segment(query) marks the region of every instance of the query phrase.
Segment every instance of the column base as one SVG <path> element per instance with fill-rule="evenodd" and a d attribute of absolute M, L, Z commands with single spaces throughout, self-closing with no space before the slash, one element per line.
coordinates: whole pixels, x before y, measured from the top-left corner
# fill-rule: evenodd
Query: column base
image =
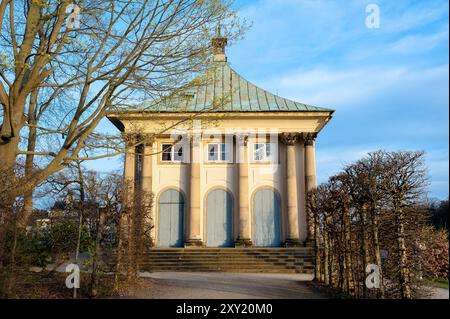
<path fill-rule="evenodd" d="M 292 247 L 300 247 L 304 246 L 303 242 L 298 239 L 293 238 L 295 239 L 288 238 L 283 244 L 283 246 L 287 248 Z"/>
<path fill-rule="evenodd" d="M 186 241 L 184 245 L 185 248 L 191 248 L 202 247 L 204 246 L 202 240 L 200 239 L 190 239 Z"/>
<path fill-rule="evenodd" d="M 245 238 L 238 238 L 235 242 L 235 247 L 238 248 L 252 247 L 253 245 L 251 239 Z"/>

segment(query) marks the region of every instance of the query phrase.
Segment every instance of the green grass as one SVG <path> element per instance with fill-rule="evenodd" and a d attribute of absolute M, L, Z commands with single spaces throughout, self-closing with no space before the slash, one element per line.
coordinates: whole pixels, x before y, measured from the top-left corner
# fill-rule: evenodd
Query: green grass
<path fill-rule="evenodd" d="M 440 288 L 449 289 L 449 280 L 447 279 L 436 279 L 426 278 L 424 279 L 429 285 L 434 286 Z"/>

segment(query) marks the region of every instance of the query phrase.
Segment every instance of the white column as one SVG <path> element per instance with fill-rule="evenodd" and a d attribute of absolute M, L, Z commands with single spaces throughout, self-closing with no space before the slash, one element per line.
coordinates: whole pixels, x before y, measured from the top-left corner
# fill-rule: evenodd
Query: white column
<path fill-rule="evenodd" d="M 142 163 L 142 172 L 141 183 L 142 183 L 141 187 L 143 194 L 143 202 L 144 206 L 149 206 L 152 194 L 152 161 L 153 157 L 152 154 L 153 150 L 153 146 L 151 142 L 145 142 L 144 145 Z"/>
<path fill-rule="evenodd" d="M 315 151 L 315 139 L 318 133 L 304 133 L 303 138 L 305 146 L 305 189 L 307 193 L 316 187 L 316 174 Z M 311 218 L 308 213 L 307 223 L 308 229 L 307 240 L 309 241 L 313 240 L 314 230 L 314 226 L 311 220 Z"/>
<path fill-rule="evenodd" d="M 244 246 L 244 247 L 252 245 L 251 238 L 249 230 L 249 208 L 248 185 L 248 135 L 244 134 L 236 135 L 236 142 L 238 165 L 238 200 L 239 208 L 238 212 L 239 218 L 239 228 L 238 237 L 235 243 L 235 246 Z"/>
<path fill-rule="evenodd" d="M 301 245 L 299 238 L 299 215 L 297 182 L 298 176 L 296 161 L 296 144 L 298 140 L 298 134 L 294 133 L 283 133 L 281 136 L 282 141 L 286 146 L 286 190 L 287 212 L 287 219 L 288 223 L 287 232 L 287 238 L 285 242 L 285 246 L 297 246 Z"/>
<path fill-rule="evenodd" d="M 200 220 L 200 160 L 201 156 L 200 152 L 201 134 L 194 134 L 191 139 L 190 166 L 190 190 L 189 213 L 189 234 L 187 242 L 185 244 L 186 247 L 197 246 L 202 246 Z"/>
<path fill-rule="evenodd" d="M 125 201 L 125 207 L 131 207 L 133 206 L 135 186 L 136 168 L 136 157 L 135 152 L 136 146 L 135 148 L 136 139 L 134 134 L 127 134 L 124 136 L 125 138 L 126 147 L 125 152 L 124 177 L 125 197 L 124 195 Z"/>
<path fill-rule="evenodd" d="M 310 133 L 305 136 L 305 162 L 306 188 L 306 192 L 316 188 L 316 173 L 315 152 L 315 144 L 314 139 L 315 141 L 316 134 Z"/>
<path fill-rule="evenodd" d="M 136 169 L 136 135 L 128 133 L 129 134 L 124 134 L 125 144 L 124 182 L 124 203 L 126 214 L 121 215 L 119 227 L 120 227 L 120 237 L 127 243 L 132 243 L 134 240 L 132 228 L 133 226 L 133 218 L 130 216 L 134 214 L 135 207 Z M 133 245 L 126 245 L 124 246 L 127 256 L 131 256 L 133 253 Z M 132 267 L 132 263 L 129 263 L 128 267 Z"/>

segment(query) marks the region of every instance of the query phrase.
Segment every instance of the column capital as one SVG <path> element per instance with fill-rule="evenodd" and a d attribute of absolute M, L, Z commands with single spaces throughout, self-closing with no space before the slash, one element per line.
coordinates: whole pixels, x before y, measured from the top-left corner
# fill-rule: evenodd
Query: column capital
<path fill-rule="evenodd" d="M 293 146 L 299 139 L 299 135 L 298 133 L 286 132 L 280 134 L 280 139 L 282 143 L 289 146 Z"/>
<path fill-rule="evenodd" d="M 145 146 L 152 146 L 155 140 L 155 135 L 153 134 L 140 134 L 139 137 L 139 141 L 142 141 L 142 144 Z"/>
<path fill-rule="evenodd" d="M 303 132 L 305 133 L 301 133 L 301 136 L 303 141 L 305 145 L 305 146 L 309 146 L 313 145 L 314 142 L 317 136 L 317 132 Z"/>
<path fill-rule="evenodd" d="M 134 133 L 130 132 L 126 133 L 122 133 L 122 137 L 126 144 L 126 146 L 131 146 L 137 143 L 138 139 L 138 134 L 133 132 Z"/>
<path fill-rule="evenodd" d="M 127 146 L 130 146 L 134 144 L 142 144 L 146 146 L 151 146 L 153 143 L 155 138 L 154 134 L 140 133 L 132 132 L 128 132 L 130 133 L 122 133 L 122 136 Z"/>

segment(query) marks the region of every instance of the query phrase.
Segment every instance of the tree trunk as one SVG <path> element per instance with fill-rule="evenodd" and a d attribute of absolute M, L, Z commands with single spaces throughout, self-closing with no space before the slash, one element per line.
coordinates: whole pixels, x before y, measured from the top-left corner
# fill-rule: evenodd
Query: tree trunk
<path fill-rule="evenodd" d="M 97 209 L 97 218 L 96 237 L 95 242 L 94 253 L 92 259 L 92 264 L 91 283 L 90 292 L 92 297 L 96 297 L 98 293 L 98 279 L 99 257 L 101 254 L 101 242 L 104 220 L 103 215 L 99 209 Z"/>
<path fill-rule="evenodd" d="M 368 238 L 366 229 L 367 225 L 367 209 L 365 205 L 362 206 L 360 215 L 361 223 L 361 231 L 362 247 L 363 259 L 363 263 L 361 271 L 361 278 L 363 278 L 364 279 L 366 275 L 365 270 L 367 266 L 371 263 L 370 259 L 370 255 Z M 363 298 L 367 298 L 368 294 L 368 290 L 365 284 L 362 285 L 363 289 Z"/>
<path fill-rule="evenodd" d="M 334 266 L 335 262 L 335 253 L 334 251 L 335 245 L 333 242 L 333 234 L 331 233 L 328 234 L 329 242 L 330 259 L 329 262 L 329 285 L 334 288 L 335 284 L 333 275 L 335 270 Z"/>
<path fill-rule="evenodd" d="M 127 213 L 127 218 L 128 222 L 127 225 L 128 230 L 127 251 L 127 280 L 132 281 L 133 281 L 136 275 L 135 262 L 135 231 L 134 218 L 133 209 L 130 209 Z"/>
<path fill-rule="evenodd" d="M 13 290 L 13 288 L 15 284 L 16 275 L 15 270 L 16 272 L 15 265 L 16 261 L 15 259 L 17 248 L 17 243 L 19 228 L 18 230 L 17 216 L 15 216 L 14 219 L 13 228 L 14 226 L 13 233 L 13 241 L 11 249 L 10 258 L 10 262 L 8 276 L 8 282 L 6 290 L 6 295 L 10 296 Z"/>
<path fill-rule="evenodd" d="M 329 278 L 329 245 L 328 226 L 328 222 L 329 218 L 327 214 L 325 212 L 324 215 L 324 226 L 323 233 L 324 249 L 323 260 L 324 258 L 323 265 L 324 282 L 327 287 L 330 283 Z"/>
<path fill-rule="evenodd" d="M 317 212 L 314 215 L 314 220 L 313 218 L 314 224 L 314 230 L 315 250 L 315 280 L 320 282 L 321 280 L 321 268 L 320 247 L 320 231 L 319 220 Z"/>
<path fill-rule="evenodd" d="M 117 228 L 117 236 L 118 240 L 117 247 L 117 252 L 115 265 L 114 282 L 114 291 L 118 292 L 118 291 L 120 287 L 120 277 L 123 259 L 125 245 L 124 244 L 124 239 L 126 235 L 126 216 L 121 212 L 116 226 Z"/>
<path fill-rule="evenodd" d="M 0 141 L 0 157 L 1 169 L 6 178 L 14 175 L 14 169 L 16 162 L 16 155 L 18 150 L 18 146 L 20 141 L 20 137 L 16 136 L 17 137 L 12 137 L 6 142 Z M 9 203 L 4 203 L 5 206 Z M 5 192 L 7 189 L 2 190 Z M 9 197 L 8 200 L 12 200 Z"/>
<path fill-rule="evenodd" d="M 401 298 L 407 299 L 411 299 L 411 292 L 409 276 L 409 269 L 407 263 L 407 257 L 405 241 L 404 220 L 404 213 L 403 209 L 398 206 L 400 205 L 395 205 L 396 226 L 398 251 L 399 265 L 399 278 L 401 293 Z"/>
<path fill-rule="evenodd" d="M 33 90 L 30 99 L 28 114 L 28 118 L 29 130 L 28 138 L 27 151 L 31 152 L 35 151 L 37 135 L 36 123 L 37 124 L 35 111 L 37 104 L 37 90 Z M 33 191 L 29 191 L 24 194 L 24 208 L 22 216 L 19 222 L 19 227 L 26 227 L 32 214 L 33 208 Z M 27 154 L 25 162 L 25 176 L 27 177 L 31 176 L 33 172 L 34 156 L 33 154 Z"/>
<path fill-rule="evenodd" d="M 347 208 L 343 208 L 344 242 L 344 246 L 345 252 L 344 254 L 346 270 L 346 277 L 348 293 L 352 295 L 354 294 L 354 284 L 352 272 L 351 253 L 351 235 L 349 215 Z"/>
<path fill-rule="evenodd" d="M 378 297 L 382 299 L 385 297 L 385 291 L 383 279 L 382 262 L 380 247 L 379 237 L 378 230 L 378 218 L 376 210 L 372 207 L 371 214 L 371 221 L 372 225 L 371 229 L 372 233 L 373 247 L 376 263 L 379 268 L 379 278 L 380 286 L 378 294 Z"/>
<path fill-rule="evenodd" d="M 7 173 L 12 173 L 16 162 L 17 152 L 19 148 L 20 138 L 20 132 L 23 127 L 25 118 L 24 113 L 25 112 L 26 96 L 20 93 L 20 89 L 15 82 L 14 86 L 11 90 L 11 94 L 9 97 L 10 108 L 6 107 L 0 127 L 0 163 L 2 163 L 2 169 L 5 169 Z"/>
<path fill-rule="evenodd" d="M 347 276 L 345 253 L 345 248 L 344 237 L 341 231 L 341 247 L 339 257 L 340 255 L 339 261 L 340 265 L 339 278 L 339 287 L 342 293 L 348 293 Z"/>
<path fill-rule="evenodd" d="M 6 211 L 0 207 L 0 275 L 3 270 L 4 265 L 5 253 L 5 252 L 7 225 L 8 219 L 7 221 Z"/>

